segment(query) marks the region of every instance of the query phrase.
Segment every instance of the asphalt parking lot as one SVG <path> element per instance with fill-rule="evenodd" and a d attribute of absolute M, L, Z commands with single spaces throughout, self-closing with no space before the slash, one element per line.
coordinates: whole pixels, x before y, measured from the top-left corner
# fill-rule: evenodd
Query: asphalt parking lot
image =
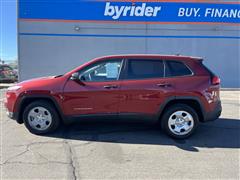
<path fill-rule="evenodd" d="M 186 140 L 173 140 L 162 133 L 155 125 L 143 123 L 113 122 L 107 122 L 78 123 L 67 127 L 63 127 L 56 133 L 45 136 L 37 136 L 29 133 L 25 127 L 7 118 L 2 102 L 4 90 L 0 90 L 1 110 L 0 119 L 1 127 L 1 178 L 4 179 L 112 179 L 240 179 L 240 91 L 221 91 L 223 110 L 222 116 L 218 120 L 209 123 L 201 124 L 193 136 Z"/>

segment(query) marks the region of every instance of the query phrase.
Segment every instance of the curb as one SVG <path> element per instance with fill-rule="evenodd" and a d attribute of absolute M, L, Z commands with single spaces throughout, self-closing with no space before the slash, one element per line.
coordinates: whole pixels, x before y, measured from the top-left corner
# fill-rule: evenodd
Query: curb
<path fill-rule="evenodd" d="M 220 91 L 240 91 L 240 88 L 221 88 Z"/>

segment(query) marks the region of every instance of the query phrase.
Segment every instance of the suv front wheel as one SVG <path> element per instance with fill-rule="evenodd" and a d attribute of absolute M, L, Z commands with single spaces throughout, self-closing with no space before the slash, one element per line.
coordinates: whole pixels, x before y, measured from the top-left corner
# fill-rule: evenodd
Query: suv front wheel
<path fill-rule="evenodd" d="M 60 122 L 59 117 L 57 112 L 51 103 L 48 102 L 43 100 L 38 100 L 40 101 L 35 101 L 28 105 L 25 109 L 23 113 L 23 120 L 26 127 L 31 133 L 38 134 L 43 134 L 47 133 L 52 132 L 59 126 Z"/>
<path fill-rule="evenodd" d="M 198 116 L 195 110 L 189 106 L 185 104 L 178 104 L 171 106 L 164 112 L 161 122 L 161 126 L 164 131 L 169 135 L 174 138 L 181 139 L 187 138 L 188 137 L 193 133 L 197 126 L 199 122 Z"/>

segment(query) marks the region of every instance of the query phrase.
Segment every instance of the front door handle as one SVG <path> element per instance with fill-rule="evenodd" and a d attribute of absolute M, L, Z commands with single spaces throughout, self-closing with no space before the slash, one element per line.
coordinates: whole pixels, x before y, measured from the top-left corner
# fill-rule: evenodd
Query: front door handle
<path fill-rule="evenodd" d="M 116 85 L 104 85 L 106 86 L 102 86 L 106 89 L 118 88 L 118 86 Z"/>
<path fill-rule="evenodd" d="M 169 83 L 160 83 L 156 85 L 159 87 L 169 87 L 173 86 Z"/>

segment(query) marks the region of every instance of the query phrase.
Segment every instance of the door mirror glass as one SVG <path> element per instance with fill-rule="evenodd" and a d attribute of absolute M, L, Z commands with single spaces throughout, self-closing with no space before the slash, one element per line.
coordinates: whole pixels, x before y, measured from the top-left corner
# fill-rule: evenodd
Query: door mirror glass
<path fill-rule="evenodd" d="M 72 74 L 70 79 L 73 80 L 79 80 L 79 74 L 80 73 L 76 72 Z"/>

